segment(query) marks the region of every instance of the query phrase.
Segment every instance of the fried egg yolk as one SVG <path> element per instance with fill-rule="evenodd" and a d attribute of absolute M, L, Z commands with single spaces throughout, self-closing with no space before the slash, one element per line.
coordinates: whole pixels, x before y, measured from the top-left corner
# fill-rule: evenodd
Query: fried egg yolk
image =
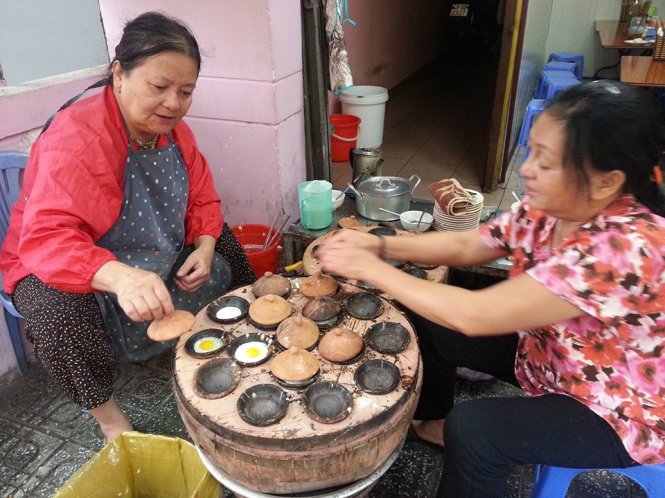
<path fill-rule="evenodd" d="M 193 349 L 195 353 L 208 353 L 216 350 L 222 347 L 223 344 L 220 338 L 214 337 L 207 337 L 197 340 L 194 344 Z"/>
<path fill-rule="evenodd" d="M 268 354 L 268 346 L 266 343 L 259 341 L 254 341 L 242 344 L 236 349 L 234 355 L 236 360 L 245 363 L 254 363 L 263 360 Z"/>

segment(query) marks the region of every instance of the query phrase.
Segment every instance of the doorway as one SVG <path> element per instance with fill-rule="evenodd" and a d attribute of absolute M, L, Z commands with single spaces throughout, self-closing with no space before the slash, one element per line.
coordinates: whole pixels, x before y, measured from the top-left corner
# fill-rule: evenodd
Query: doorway
<path fill-rule="evenodd" d="M 454 177 L 460 179 L 466 187 L 491 193 L 504 178 L 509 165 L 511 146 L 508 135 L 513 106 L 516 66 L 515 61 L 519 61 L 525 4 L 523 0 L 477 0 L 467 2 L 468 10 L 466 17 L 449 15 L 462 4 L 446 0 L 447 10 L 441 56 L 409 76 L 389 90 L 390 98 L 386 106 L 383 153 L 385 174 L 407 177 L 415 173 L 423 179 L 415 193 L 415 197 L 428 198 L 426 188 L 429 183 L 443 178 Z M 319 153 L 317 157 L 326 159 L 310 173 L 330 180 L 338 187 L 345 187 L 350 178 L 351 169 L 348 163 L 329 162 L 329 154 Z M 321 130 L 327 128 L 327 112 L 326 115 L 312 116 L 310 122 L 324 125 L 308 129 L 307 134 L 315 137 L 320 147 L 327 148 L 329 137 L 321 138 Z M 326 84 L 306 76 L 305 87 L 312 89 Z M 313 40 L 304 32 L 305 45 Z M 315 71 L 305 71 L 311 77 Z M 358 84 L 372 84 L 364 81 Z"/>

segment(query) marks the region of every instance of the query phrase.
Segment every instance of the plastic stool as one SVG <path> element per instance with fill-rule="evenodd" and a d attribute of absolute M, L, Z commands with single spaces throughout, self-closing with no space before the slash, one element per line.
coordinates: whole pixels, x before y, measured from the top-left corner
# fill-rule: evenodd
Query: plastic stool
<path fill-rule="evenodd" d="M 583 79 L 584 71 L 584 56 L 580 54 L 575 53 L 555 52 L 550 53 L 547 63 L 553 61 L 564 62 L 578 62 L 578 71 L 576 74 L 577 79 L 581 81 Z"/>
<path fill-rule="evenodd" d="M 543 68 L 544 71 L 565 71 L 573 73 L 578 80 L 581 79 L 577 77 L 578 69 L 578 62 L 573 62 L 553 61 L 547 63 Z"/>
<path fill-rule="evenodd" d="M 547 102 L 545 99 L 532 99 L 527 105 L 523 122 L 521 128 L 518 141 L 518 145 L 523 147 L 528 145 L 529 132 L 535 120 L 543 111 Z"/>
<path fill-rule="evenodd" d="M 554 97 L 558 93 L 572 86 L 580 84 L 580 81 L 571 73 L 559 71 L 543 71 L 539 79 L 536 89 L 535 98 L 548 100 Z"/>
<path fill-rule="evenodd" d="M 665 463 L 655 465 L 641 465 L 625 468 L 599 469 L 577 469 L 554 467 L 542 465 L 537 466 L 531 498 L 565 498 L 571 482 L 577 474 L 590 470 L 605 470 L 625 475 L 642 486 L 646 492 L 647 498 L 665 498 Z"/>

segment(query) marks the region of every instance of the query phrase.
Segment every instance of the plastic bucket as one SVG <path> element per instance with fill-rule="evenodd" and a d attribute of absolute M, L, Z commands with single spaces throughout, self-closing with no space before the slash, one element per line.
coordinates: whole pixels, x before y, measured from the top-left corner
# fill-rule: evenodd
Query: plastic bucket
<path fill-rule="evenodd" d="M 344 114 L 333 114 L 328 117 L 332 126 L 331 145 L 331 155 L 332 161 L 339 162 L 348 161 L 350 150 L 356 147 L 356 143 L 358 136 L 361 119 L 354 115 Z"/>
<path fill-rule="evenodd" d="M 385 113 L 385 103 L 389 100 L 388 92 L 385 88 L 374 86 L 354 86 L 340 94 L 343 113 L 358 116 L 362 121 L 357 141 L 357 146 L 366 148 L 379 147 L 383 144 L 383 132 Z"/>
<path fill-rule="evenodd" d="M 281 243 L 282 239 L 281 234 L 277 233 L 268 247 L 262 249 L 263 245 L 266 241 L 270 228 L 268 225 L 252 224 L 246 224 L 232 227 L 231 229 L 241 245 L 257 277 L 261 277 L 267 272 L 276 273 L 277 269 L 278 253 L 278 247 Z M 273 228 L 271 235 L 275 233 Z"/>

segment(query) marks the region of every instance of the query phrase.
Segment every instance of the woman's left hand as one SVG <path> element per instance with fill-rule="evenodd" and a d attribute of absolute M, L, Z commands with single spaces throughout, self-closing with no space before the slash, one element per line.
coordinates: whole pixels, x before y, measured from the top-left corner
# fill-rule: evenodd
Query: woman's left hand
<path fill-rule="evenodd" d="M 183 264 L 178 270 L 176 277 L 176 283 L 180 289 L 189 292 L 194 292 L 198 290 L 209 280 L 214 252 L 214 248 L 215 238 L 207 236 L 202 236 L 194 243 L 197 247 L 187 258 Z M 198 240 L 205 238 L 205 240 Z"/>

